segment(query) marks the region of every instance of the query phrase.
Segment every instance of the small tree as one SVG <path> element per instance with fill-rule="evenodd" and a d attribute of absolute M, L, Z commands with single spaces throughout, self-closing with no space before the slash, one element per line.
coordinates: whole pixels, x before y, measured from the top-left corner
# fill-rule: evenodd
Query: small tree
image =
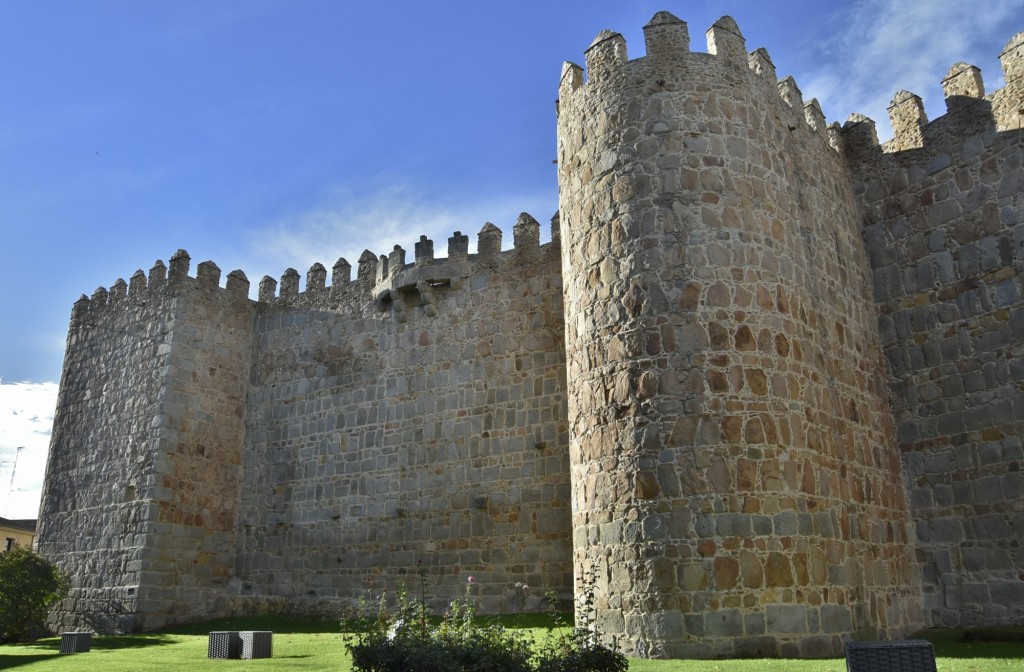
<path fill-rule="evenodd" d="M 47 559 L 24 546 L 15 546 L 10 550 L 0 553 L 0 643 L 17 640 L 43 625 L 50 606 L 67 595 L 70 585 L 68 579 Z"/>

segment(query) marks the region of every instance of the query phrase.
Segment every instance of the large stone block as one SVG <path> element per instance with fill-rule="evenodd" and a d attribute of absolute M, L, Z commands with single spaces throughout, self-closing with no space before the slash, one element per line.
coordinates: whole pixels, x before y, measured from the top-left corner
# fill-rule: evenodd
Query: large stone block
<path fill-rule="evenodd" d="M 769 632 L 790 634 L 795 633 L 808 633 L 807 607 L 798 605 L 768 605 L 765 610 L 766 618 L 766 626 Z"/>

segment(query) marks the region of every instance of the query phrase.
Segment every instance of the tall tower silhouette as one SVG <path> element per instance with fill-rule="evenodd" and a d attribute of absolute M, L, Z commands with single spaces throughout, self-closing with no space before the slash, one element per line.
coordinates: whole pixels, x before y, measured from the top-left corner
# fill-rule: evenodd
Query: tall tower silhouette
<path fill-rule="evenodd" d="M 896 635 L 920 622 L 920 594 L 915 585 L 911 534 L 874 313 L 869 273 L 846 165 L 815 101 L 805 105 L 792 78 L 777 82 L 773 65 L 763 49 L 749 54 L 735 21 L 724 16 L 708 32 L 708 53 L 690 53 L 687 24 L 662 11 L 645 28 L 647 56 L 629 61 L 623 36 L 603 31 L 586 52 L 587 82 L 579 65 L 565 64 L 560 85 L 558 152 L 573 492 L 574 559 L 577 581 L 590 576 L 598 624 L 632 655 L 662 657 L 840 655 L 843 638 L 860 634 Z"/>

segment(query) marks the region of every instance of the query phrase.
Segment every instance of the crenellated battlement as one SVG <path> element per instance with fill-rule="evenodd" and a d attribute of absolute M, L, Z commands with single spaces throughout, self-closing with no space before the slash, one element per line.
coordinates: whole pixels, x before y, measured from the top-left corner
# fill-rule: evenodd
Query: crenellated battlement
<path fill-rule="evenodd" d="M 258 302 L 267 304 L 333 310 L 353 302 L 372 304 L 378 313 L 394 313 L 401 322 L 408 318 L 407 308 L 422 306 L 429 317 L 435 314 L 438 293 L 462 289 L 466 280 L 474 276 L 497 271 L 508 272 L 541 262 L 552 262 L 558 259 L 559 236 L 557 214 L 551 224 L 551 242 L 540 245 L 540 224 L 529 214 L 521 213 L 513 228 L 513 249 L 502 251 L 503 231 L 491 223 L 486 223 L 477 235 L 477 253 L 469 254 L 469 236 L 457 230 L 448 240 L 448 257 L 434 258 L 434 241 L 423 236 L 415 243 L 413 260 L 407 263 L 407 250 L 396 244 L 390 253 L 377 255 L 366 249 L 360 257 L 356 280 L 350 280 L 351 264 L 342 257 L 335 262 L 330 285 L 326 284 L 326 268 L 317 262 L 307 271 L 305 289 L 300 292 L 300 274 L 294 269 L 288 268 L 279 281 L 266 275 L 259 283 Z"/>
<path fill-rule="evenodd" d="M 735 20 L 727 15 L 720 18 L 706 31 L 707 53 L 690 52 L 688 25 L 667 11 L 657 12 L 644 29 L 646 56 L 629 60 L 626 39 L 619 33 L 607 30 L 601 31 L 585 52 L 586 69 L 572 62 L 564 62 L 559 86 L 560 106 L 569 103 L 575 96 L 592 94 L 602 96 L 617 88 L 627 88 L 654 96 L 661 92 L 674 92 L 696 81 L 734 88 L 749 87 L 751 99 L 763 99 L 765 91 L 777 89 L 777 99 L 783 103 L 779 108 L 792 132 L 802 127 L 819 136 L 835 149 L 817 99 L 805 102 L 793 77 L 777 80 L 776 70 L 768 52 L 762 47 L 748 53 L 745 40 Z"/>
<path fill-rule="evenodd" d="M 707 53 L 689 52 L 687 24 L 668 13 L 658 13 L 645 28 L 646 56 L 630 60 L 622 34 L 603 30 L 585 52 L 586 69 L 570 63 L 562 67 L 558 113 L 558 175 L 563 238 L 563 277 L 576 575 L 595 567 L 601 579 L 592 599 L 598 614 L 606 614 L 606 633 L 631 655 L 658 657 L 834 656 L 868 624 L 885 637 L 899 636 L 919 624 L 920 587 L 913 575 L 912 522 L 904 499 L 896 439 L 880 369 L 881 351 L 855 191 L 837 127 L 828 127 L 818 101 L 807 101 L 794 77 L 780 77 L 767 49 L 749 50 L 735 20 L 724 16 L 707 31 Z M 839 517 L 820 527 L 769 523 L 757 513 L 785 501 L 790 511 L 833 511 Z M 834 487 L 838 469 L 882 496 L 862 496 Z M 851 532 L 863 520 L 880 521 L 893 535 L 871 538 Z M 825 567 L 865 567 L 876 580 L 867 588 L 856 574 Z M 831 548 L 810 569 L 802 548 Z M 799 594 L 777 589 L 797 585 Z M 793 544 L 778 544 L 780 532 Z"/>
<path fill-rule="evenodd" d="M 170 258 L 169 267 L 161 260 L 156 261 L 147 275 L 142 269 L 137 269 L 128 282 L 118 277 L 108 289 L 100 285 L 90 296 L 82 295 L 74 305 L 72 316 L 73 321 L 128 306 L 144 304 L 156 296 L 174 294 L 183 290 L 195 289 L 205 293 L 223 292 L 224 298 L 234 301 L 247 301 L 250 283 L 243 271 L 237 269 L 229 273 L 224 287 L 220 286 L 221 270 L 213 261 L 205 261 L 198 264 L 195 276 L 189 276 L 191 259 L 186 250 L 180 249 Z"/>
<path fill-rule="evenodd" d="M 308 269 L 303 287 L 300 273 L 294 268 L 286 268 L 279 281 L 266 275 L 259 281 L 256 304 L 320 310 L 337 310 L 346 305 L 364 303 L 379 312 L 394 312 L 402 322 L 407 318 L 406 307 L 424 306 L 428 315 L 433 316 L 438 293 L 461 288 L 466 280 L 476 275 L 498 271 L 508 272 L 541 262 L 557 262 L 559 239 L 557 214 L 551 221 L 552 241 L 540 245 L 540 224 L 529 214 L 521 213 L 513 228 L 514 247 L 502 252 L 502 231 L 492 223 L 486 223 L 478 233 L 476 254 L 469 254 L 469 236 L 457 231 L 448 239 L 448 258 L 434 258 L 434 241 L 423 236 L 414 244 L 414 261 L 406 263 L 406 250 L 397 244 L 389 254 L 376 255 L 367 249 L 358 259 L 356 279 L 351 278 L 352 265 L 343 257 L 334 262 L 329 285 L 325 266 L 318 261 Z M 125 305 L 142 303 L 157 295 L 171 294 L 187 288 L 209 293 L 222 292 L 227 300 L 247 300 L 250 284 L 244 272 L 236 270 L 228 274 L 225 285 L 220 287 L 221 270 L 213 261 L 204 261 L 197 265 L 195 276 L 189 276 L 191 259 L 186 250 L 178 250 L 166 265 L 159 259 L 146 275 L 140 268 L 132 275 L 130 283 L 119 277 L 108 288 L 100 286 L 89 298 L 84 293 L 74 307 L 74 320 Z"/>
<path fill-rule="evenodd" d="M 922 98 L 913 92 L 902 90 L 894 95 L 887 109 L 894 137 L 882 144 L 878 138 L 875 121 L 860 114 L 852 114 L 842 128 L 842 143 L 847 155 L 855 164 L 877 160 L 883 155 L 923 149 L 941 153 L 951 149 L 965 138 L 990 131 L 1018 130 L 1024 121 L 1024 111 L 1019 104 L 1024 92 L 1024 32 L 1016 34 L 1005 46 L 999 56 L 1006 85 L 986 96 L 981 70 L 976 66 L 961 62 L 954 63 L 941 80 L 947 112 L 929 121 Z"/>

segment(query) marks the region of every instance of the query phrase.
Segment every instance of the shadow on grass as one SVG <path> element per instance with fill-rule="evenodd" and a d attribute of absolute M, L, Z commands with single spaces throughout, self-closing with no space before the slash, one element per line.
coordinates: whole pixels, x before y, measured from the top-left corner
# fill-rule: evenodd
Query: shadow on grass
<path fill-rule="evenodd" d="M 108 649 L 113 650 L 167 645 L 175 642 L 168 634 L 154 633 L 118 635 L 94 635 L 91 640 L 91 649 Z M 19 650 L 38 649 L 42 655 L 60 655 L 60 637 L 47 637 L 32 641 L 12 643 L 4 645 L 11 649 Z M 23 658 L 30 654 L 19 654 L 15 656 L 5 656 Z M 6 657 L 0 653 L 0 662 Z M 0 665 L 0 670 L 6 669 Z"/>
<path fill-rule="evenodd" d="M 998 628 L 957 629 L 929 629 L 916 633 L 913 638 L 926 639 L 932 643 L 937 657 L 967 659 L 974 658 L 997 659 L 1024 659 L 1024 627 L 1002 627 Z"/>
<path fill-rule="evenodd" d="M 169 645 L 175 643 L 173 638 L 165 634 L 156 634 L 150 633 L 147 634 L 94 636 L 91 643 L 91 648 L 101 650 L 115 650 Z"/>
<path fill-rule="evenodd" d="M 218 619 L 191 624 L 171 626 L 158 632 L 165 635 L 205 635 L 214 631 L 270 631 L 283 634 L 341 634 L 344 627 L 340 619 L 307 620 L 282 616 L 242 616 Z M 507 628 L 534 628 L 561 627 L 566 623 L 572 623 L 571 613 L 553 617 L 547 614 L 521 614 L 486 616 L 479 616 L 475 619 L 483 623 L 495 622 Z M 439 615 L 430 618 L 431 623 L 438 623 L 442 620 Z"/>
<path fill-rule="evenodd" d="M 269 631 L 286 634 L 337 634 L 341 632 L 341 626 L 339 620 L 308 620 L 278 616 L 248 616 L 218 619 L 191 624 L 172 626 L 158 632 L 162 635 L 179 635 L 202 636 L 215 631 Z"/>
<path fill-rule="evenodd" d="M 6 644 L 0 655 L 0 670 L 11 669 L 61 657 L 59 638 L 50 637 L 32 641 Z M 163 634 L 137 634 L 135 635 L 94 636 L 91 641 L 91 650 L 121 650 L 165 645 L 174 643 L 173 638 Z"/>
<path fill-rule="evenodd" d="M 60 656 L 58 651 L 53 653 L 43 653 L 19 655 L 12 655 L 0 653 L 0 670 L 6 670 L 49 660 Z"/>

